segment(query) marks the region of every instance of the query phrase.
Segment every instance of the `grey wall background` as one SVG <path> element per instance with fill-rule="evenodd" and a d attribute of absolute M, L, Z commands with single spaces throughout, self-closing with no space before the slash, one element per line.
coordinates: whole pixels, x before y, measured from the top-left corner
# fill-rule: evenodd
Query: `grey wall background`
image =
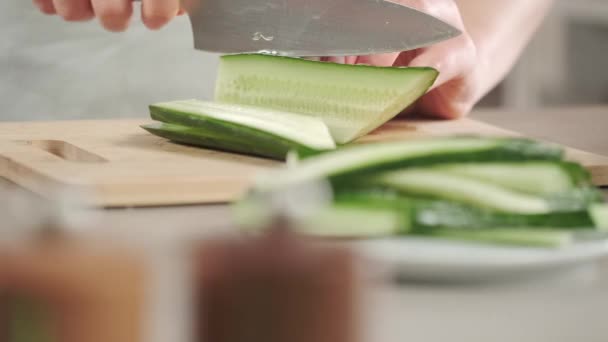
<path fill-rule="evenodd" d="M 0 120 L 65 119 L 95 117 L 134 117 L 147 115 L 147 104 L 158 101 L 186 98 L 208 98 L 212 97 L 217 65 L 217 56 L 193 50 L 191 31 L 187 17 L 177 19 L 161 31 L 153 32 L 146 30 L 138 17 L 134 17 L 131 29 L 122 35 L 103 31 L 96 22 L 82 23 L 64 23 L 59 18 L 41 15 L 29 0 L 1 0 L 0 5 L 0 100 L 1 105 Z"/>

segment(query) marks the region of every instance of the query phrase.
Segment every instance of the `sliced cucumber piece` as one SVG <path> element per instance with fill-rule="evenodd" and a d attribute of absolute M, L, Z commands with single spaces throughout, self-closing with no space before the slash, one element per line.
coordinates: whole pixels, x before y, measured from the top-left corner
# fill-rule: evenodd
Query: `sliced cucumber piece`
<path fill-rule="evenodd" d="M 560 161 L 532 161 L 523 163 L 506 162 L 457 164 L 443 165 L 435 167 L 435 169 L 452 174 L 471 178 L 496 184 L 514 190 L 526 193 L 540 195 L 548 195 L 566 192 L 582 184 L 589 184 L 590 177 L 588 173 L 584 168 L 577 164 Z"/>
<path fill-rule="evenodd" d="M 404 219 L 410 222 L 403 227 L 409 227 L 413 230 L 426 230 L 430 228 L 467 229 L 493 229 L 497 227 L 509 228 L 568 229 L 592 229 L 595 225 L 587 209 L 570 212 L 553 212 L 545 214 L 524 214 L 506 213 L 480 209 L 448 201 L 423 199 L 404 196 L 393 192 L 382 190 L 362 190 L 358 191 L 344 190 L 337 193 L 334 200 L 338 203 L 348 203 L 352 205 L 369 208 L 392 209 L 404 215 Z"/>
<path fill-rule="evenodd" d="M 296 222 L 292 222 L 294 230 L 306 235 L 312 235 L 320 237 L 341 238 L 373 238 L 395 236 L 408 225 L 403 214 L 391 208 L 368 208 L 358 205 L 354 205 L 347 203 L 342 204 L 338 203 L 328 208 L 324 208 L 312 215 L 299 218 Z M 259 202 L 246 198 L 233 204 L 233 215 L 237 224 L 246 232 L 261 232 L 272 224 L 272 216 L 267 206 Z"/>
<path fill-rule="evenodd" d="M 292 112 L 320 118 L 327 124 L 336 142 L 340 144 L 345 144 L 372 131 L 398 114 L 426 93 L 437 77 L 439 72 L 431 68 L 412 68 L 378 67 L 363 65 L 349 65 L 312 61 L 303 59 L 251 54 L 222 56 L 216 85 L 215 100 L 220 102 L 269 108 Z"/>
<path fill-rule="evenodd" d="M 413 141 L 371 144 L 343 147 L 331 152 L 307 158 L 301 161 L 297 167 L 272 171 L 264 175 L 257 180 L 256 186 L 258 190 L 267 191 L 279 189 L 303 182 L 319 180 L 329 177 L 359 175 L 378 170 L 415 166 L 440 164 L 454 162 L 477 162 L 525 160 L 560 160 L 564 152 L 560 148 L 524 139 L 504 138 L 459 137 L 457 138 L 440 138 L 420 139 Z"/>
<path fill-rule="evenodd" d="M 375 208 L 368 208 L 343 204 L 336 204 L 332 207 L 324 210 L 315 215 L 297 223 L 296 227 L 302 233 L 321 237 L 342 238 L 377 238 L 394 236 L 400 233 L 408 225 L 403 215 L 394 210 Z"/>
<path fill-rule="evenodd" d="M 488 244 L 521 246 L 524 247 L 535 247 L 556 248 L 566 246 L 574 242 L 574 233 L 569 231 L 557 230 L 513 229 L 505 228 L 496 228 L 489 230 L 480 229 L 476 230 L 466 230 L 438 229 L 430 231 L 425 235 L 439 238 Z"/>
<path fill-rule="evenodd" d="M 592 218 L 594 222 L 596 227 L 601 230 L 608 230 L 608 204 L 603 203 L 599 204 L 600 203 L 591 205 L 589 211 Z"/>
<path fill-rule="evenodd" d="M 213 134 L 216 139 L 224 138 L 228 140 L 240 139 L 246 144 L 257 144 L 260 150 L 267 146 L 278 144 L 298 149 L 302 148 L 313 151 L 334 149 L 336 146 L 326 126 L 321 120 L 296 114 L 256 108 L 213 103 L 195 100 L 187 100 L 158 103 L 150 106 L 150 114 L 153 120 L 194 128 L 204 129 L 206 136 Z M 216 144 L 208 147 L 219 148 Z M 199 144 L 204 145 L 205 141 Z"/>
<path fill-rule="evenodd" d="M 345 238 L 370 239 L 412 235 L 475 242 L 521 246 L 554 247 L 563 246 L 573 241 L 574 232 L 569 230 L 545 228 L 506 228 L 492 227 L 492 229 L 480 229 L 476 228 L 464 229 L 440 228 L 411 229 L 407 212 L 401 212 L 393 208 L 377 206 L 367 206 L 355 203 L 338 203 L 315 216 L 295 223 L 293 227 L 301 234 L 317 237 L 328 238 Z M 269 226 L 260 224 L 252 225 L 251 216 L 244 227 L 250 231 L 260 232 Z"/>
<path fill-rule="evenodd" d="M 427 197 L 456 202 L 487 209 L 502 212 L 526 214 L 539 214 L 550 213 L 552 209 L 548 201 L 541 197 L 516 192 L 491 183 L 482 182 L 477 180 L 440 171 L 424 169 L 407 169 L 400 171 L 393 171 L 379 176 L 373 181 L 377 184 L 395 189 L 409 195 Z"/>
<path fill-rule="evenodd" d="M 176 142 L 194 146 L 229 152 L 238 153 L 279 160 L 284 160 L 289 151 L 293 148 L 303 148 L 282 140 L 266 139 L 263 135 L 259 136 L 250 136 L 246 138 L 239 136 L 230 137 L 222 134 L 217 134 L 215 130 L 207 130 L 203 128 L 193 128 L 180 125 L 164 123 L 151 123 L 140 127 L 153 134 Z"/>

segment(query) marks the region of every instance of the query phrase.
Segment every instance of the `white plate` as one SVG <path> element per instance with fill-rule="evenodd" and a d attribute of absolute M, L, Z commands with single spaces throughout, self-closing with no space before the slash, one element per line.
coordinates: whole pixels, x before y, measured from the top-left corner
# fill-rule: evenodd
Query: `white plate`
<path fill-rule="evenodd" d="M 443 240 L 442 239 L 406 238 L 353 242 L 354 249 L 365 259 L 374 263 L 384 271 L 388 271 L 402 278 L 421 281 L 466 282 L 520 277 L 530 275 L 567 269 L 608 256 L 608 240 L 576 243 L 570 246 L 556 249 L 496 246 Z"/>

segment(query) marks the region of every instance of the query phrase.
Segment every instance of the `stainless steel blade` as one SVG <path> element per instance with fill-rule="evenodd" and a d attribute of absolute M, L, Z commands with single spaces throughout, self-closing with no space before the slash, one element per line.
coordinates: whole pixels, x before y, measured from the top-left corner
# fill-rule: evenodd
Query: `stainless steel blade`
<path fill-rule="evenodd" d="M 458 29 L 434 17 L 417 10 L 396 3 L 380 0 L 186 0 L 184 3 L 191 19 L 195 48 L 206 51 L 226 54 L 266 52 L 279 55 L 304 57 L 360 55 L 405 51 L 431 45 L 455 37 L 461 33 Z"/>

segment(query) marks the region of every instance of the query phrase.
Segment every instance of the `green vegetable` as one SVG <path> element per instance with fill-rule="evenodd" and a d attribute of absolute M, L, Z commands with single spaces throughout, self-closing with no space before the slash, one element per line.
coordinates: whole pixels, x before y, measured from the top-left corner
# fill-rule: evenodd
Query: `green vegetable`
<path fill-rule="evenodd" d="M 584 239 L 597 239 L 606 237 L 603 231 L 608 230 L 608 207 L 603 201 L 600 191 L 591 185 L 589 175 L 581 165 L 564 161 L 562 149 L 525 139 L 510 138 L 452 137 L 427 139 L 392 143 L 350 146 L 297 160 L 293 154 L 289 168 L 271 171 L 260 178 L 245 201 L 282 191 L 294 192 L 304 184 L 330 180 L 334 194 L 332 204 L 316 213 L 296 219 L 295 226 L 301 233 L 328 238 L 376 238 L 405 236 L 409 235 L 483 243 L 545 247 L 559 247 Z M 250 207 L 250 213 L 239 217 L 239 221 L 257 230 L 267 226 L 250 214 L 255 212 L 268 220 L 272 217 L 262 201 Z"/>
<path fill-rule="evenodd" d="M 574 233 L 561 230 L 545 230 L 529 229 L 523 230 L 519 229 L 499 228 L 494 228 L 490 230 L 481 229 L 473 230 L 462 230 L 440 229 L 434 230 L 428 233 L 428 236 L 445 239 L 500 245 L 510 245 L 534 247 L 548 247 L 552 248 L 565 246 L 571 244 L 574 239 Z"/>
<path fill-rule="evenodd" d="M 408 141 L 359 145 L 344 147 L 332 152 L 306 158 L 299 163 L 297 168 L 282 169 L 270 172 L 259 178 L 256 184 L 256 189 L 264 191 L 273 191 L 288 187 L 294 184 L 328 178 L 360 176 L 364 174 L 371 174 L 383 170 L 392 170 L 406 167 L 438 165 L 446 163 L 463 162 L 520 161 L 539 160 L 560 160 L 564 152 L 559 148 L 525 139 L 500 138 L 452 137 L 450 138 L 431 138 Z"/>
<path fill-rule="evenodd" d="M 219 104 L 194 100 L 186 100 L 154 104 L 150 106 L 151 118 L 171 125 L 157 126 L 144 126 L 149 132 L 175 141 L 188 143 L 193 145 L 284 160 L 287 154 L 291 150 L 301 151 L 301 153 L 310 153 L 314 151 L 334 149 L 336 146 L 323 122 L 319 119 L 283 112 L 238 106 Z M 179 125 L 180 129 L 173 125 Z"/>
<path fill-rule="evenodd" d="M 193 100 L 158 103 L 150 106 L 150 116 L 159 123 L 141 126 L 151 133 L 177 142 L 208 148 L 288 161 L 286 167 L 268 172 L 256 180 L 251 195 L 235 204 L 237 222 L 256 232 L 271 223 L 273 205 L 264 201 L 281 201 L 281 197 L 272 197 L 274 192 L 289 191 L 295 196 L 299 187 L 327 181 L 334 189 L 333 203 L 312 213 L 303 210 L 294 224 L 299 231 L 311 235 L 334 238 L 375 238 L 412 235 L 488 243 L 534 246 L 562 246 L 574 241 L 576 234 L 608 230 L 608 210 L 599 191 L 591 185 L 589 173 L 579 164 L 564 161 L 564 150 L 555 146 L 521 138 L 459 137 L 431 138 L 398 142 L 354 145 L 348 144 L 384 124 L 423 95 L 437 78 L 437 71 L 429 68 L 390 68 L 317 62 L 301 59 L 261 55 L 222 56 L 216 86 L 215 103 Z"/>
<path fill-rule="evenodd" d="M 438 72 L 430 68 L 413 68 L 379 67 L 363 65 L 347 65 L 276 56 L 260 55 L 229 55 L 221 58 L 215 94 L 215 101 L 219 102 L 260 107 L 297 113 L 322 119 L 328 126 L 335 141 L 340 144 L 348 143 L 370 132 L 394 117 L 426 93 L 438 76 Z"/>
<path fill-rule="evenodd" d="M 608 204 L 601 204 L 597 203 L 590 206 L 590 214 L 595 225 L 601 230 L 608 230 Z"/>
<path fill-rule="evenodd" d="M 452 174 L 448 172 L 431 169 L 420 169 L 415 168 L 397 171 L 393 171 L 379 175 L 372 182 L 394 189 L 409 195 L 433 198 L 467 204 L 476 207 L 503 212 L 526 214 L 542 214 L 558 210 L 576 210 L 587 206 L 588 202 L 575 197 L 572 201 L 567 201 L 568 197 L 563 196 L 555 200 L 512 190 L 486 181 Z"/>
<path fill-rule="evenodd" d="M 509 228 L 570 229 L 577 229 L 602 228 L 594 223 L 591 210 L 570 211 L 566 212 L 555 211 L 543 214 L 531 214 L 507 213 L 481 209 L 444 200 L 433 200 L 402 196 L 402 195 L 385 191 L 372 191 L 368 190 L 358 191 L 347 190 L 339 192 L 335 197 L 335 203 L 346 204 L 367 208 L 392 209 L 402 215 L 404 224 L 401 232 L 421 231 L 434 228 L 464 229 L 468 230 L 477 229 L 493 229 L 497 227 Z"/>
<path fill-rule="evenodd" d="M 449 173 L 454 175 L 466 177 L 499 185 L 515 191 L 536 195 L 552 195 L 567 192 L 581 185 L 588 185 L 590 181 L 590 176 L 587 170 L 577 164 L 563 161 L 531 161 L 526 163 L 516 162 L 469 163 L 441 165 L 432 169 Z"/>
<path fill-rule="evenodd" d="M 237 137 L 228 139 L 224 136 L 219 137 L 215 134 L 199 128 L 193 128 L 179 125 L 163 123 L 155 123 L 151 124 L 143 125 L 141 127 L 151 133 L 164 138 L 180 143 L 194 146 L 214 149 L 228 152 L 239 153 L 255 156 L 280 160 L 284 158 L 291 147 L 289 144 L 281 143 L 276 143 L 262 146 L 261 148 L 259 144 L 254 144 L 250 139 L 249 141 Z"/>
<path fill-rule="evenodd" d="M 401 236 L 416 236 L 498 244 L 544 247 L 557 247 L 567 245 L 573 241 L 574 231 L 539 227 L 508 227 L 504 228 L 494 227 L 490 229 L 478 228 L 455 229 L 451 228 L 437 228 L 413 229 L 408 219 L 408 214 L 391 208 L 374 205 L 368 206 L 352 203 L 337 203 L 333 206 L 325 209 L 311 217 L 307 217 L 294 223 L 294 228 L 301 234 L 315 237 L 337 239 L 368 239 L 385 238 Z M 249 218 L 242 217 L 240 223 L 250 231 L 259 232 L 264 230 L 267 225 L 263 224 L 256 224 Z"/>

